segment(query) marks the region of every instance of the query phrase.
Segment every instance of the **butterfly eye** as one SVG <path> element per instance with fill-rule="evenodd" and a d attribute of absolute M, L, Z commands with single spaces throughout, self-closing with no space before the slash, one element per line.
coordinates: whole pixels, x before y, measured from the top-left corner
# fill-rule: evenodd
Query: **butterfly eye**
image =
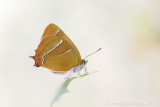
<path fill-rule="evenodd" d="M 83 60 L 82 62 L 85 66 L 87 64 L 88 60 L 87 61 Z"/>
<path fill-rule="evenodd" d="M 84 60 L 84 65 L 86 65 L 88 61 L 89 60 L 85 61 Z"/>

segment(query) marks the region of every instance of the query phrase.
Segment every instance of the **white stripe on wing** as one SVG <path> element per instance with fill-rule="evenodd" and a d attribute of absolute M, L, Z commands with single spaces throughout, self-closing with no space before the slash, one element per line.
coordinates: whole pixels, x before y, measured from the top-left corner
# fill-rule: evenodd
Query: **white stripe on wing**
<path fill-rule="evenodd" d="M 65 52 L 57 56 L 61 56 L 71 51 L 71 49 L 70 49 Z"/>
<path fill-rule="evenodd" d="M 63 43 L 63 40 L 61 40 L 57 45 L 47 52 L 43 54 L 42 59 L 42 66 L 43 64 L 45 55 L 50 53 L 50 52 L 55 50 L 59 45 Z"/>

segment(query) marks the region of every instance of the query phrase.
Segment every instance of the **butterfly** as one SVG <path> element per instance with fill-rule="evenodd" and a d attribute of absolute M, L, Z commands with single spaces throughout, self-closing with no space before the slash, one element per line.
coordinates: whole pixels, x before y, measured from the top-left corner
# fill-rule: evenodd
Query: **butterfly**
<path fill-rule="evenodd" d="M 87 64 L 88 60 L 86 62 L 85 58 L 83 59 L 81 59 L 81 57 L 80 53 L 77 48 L 67 35 L 56 25 L 54 24 L 49 24 L 46 28 L 41 38 L 40 44 L 39 44 L 37 49 L 35 51 L 35 56 L 29 56 L 35 60 L 35 65 L 33 66 L 40 67 L 44 67 L 49 69 L 53 71 L 53 73 L 65 73 L 68 71 L 79 72 L 83 68 L 84 68 L 86 73 L 87 73 L 87 70 L 85 66 Z M 100 49 L 96 51 L 96 52 L 100 50 L 101 48 Z M 88 54 L 87 58 L 89 56 Z"/>

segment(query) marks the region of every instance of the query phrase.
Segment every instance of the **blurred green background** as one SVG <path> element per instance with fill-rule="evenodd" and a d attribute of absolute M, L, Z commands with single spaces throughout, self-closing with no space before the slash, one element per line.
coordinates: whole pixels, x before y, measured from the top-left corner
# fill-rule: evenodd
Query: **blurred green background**
<path fill-rule="evenodd" d="M 27 56 L 35 55 L 34 51 L 37 47 L 44 30 L 48 24 L 53 23 L 57 25 L 68 35 L 78 48 L 81 54 L 82 58 L 101 47 L 103 50 L 88 58 L 89 61 L 87 67 L 89 72 L 100 71 L 92 75 L 87 76 L 83 78 L 77 79 L 72 82 L 69 87 L 70 93 L 63 96 L 53 107 L 134 107 L 160 107 L 160 65 L 160 4 L 160 0 L 0 0 L 0 53 L 1 51 L 0 60 L 0 107 L 50 107 L 50 104 L 58 88 L 63 81 L 64 75 L 56 75 L 50 72 L 50 70 L 43 68 L 39 68 L 33 67 L 34 61 Z"/>

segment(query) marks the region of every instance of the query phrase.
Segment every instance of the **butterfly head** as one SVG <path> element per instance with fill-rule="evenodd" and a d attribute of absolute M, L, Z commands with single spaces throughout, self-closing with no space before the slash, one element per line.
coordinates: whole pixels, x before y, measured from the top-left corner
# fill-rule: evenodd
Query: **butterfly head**
<path fill-rule="evenodd" d="M 88 60 L 83 59 L 82 62 L 83 65 L 86 65 L 88 61 Z"/>
<path fill-rule="evenodd" d="M 88 60 L 86 60 L 82 59 L 82 63 L 80 65 L 76 66 L 73 67 L 73 72 L 78 72 L 82 69 L 85 68 L 86 63 L 87 65 Z"/>

